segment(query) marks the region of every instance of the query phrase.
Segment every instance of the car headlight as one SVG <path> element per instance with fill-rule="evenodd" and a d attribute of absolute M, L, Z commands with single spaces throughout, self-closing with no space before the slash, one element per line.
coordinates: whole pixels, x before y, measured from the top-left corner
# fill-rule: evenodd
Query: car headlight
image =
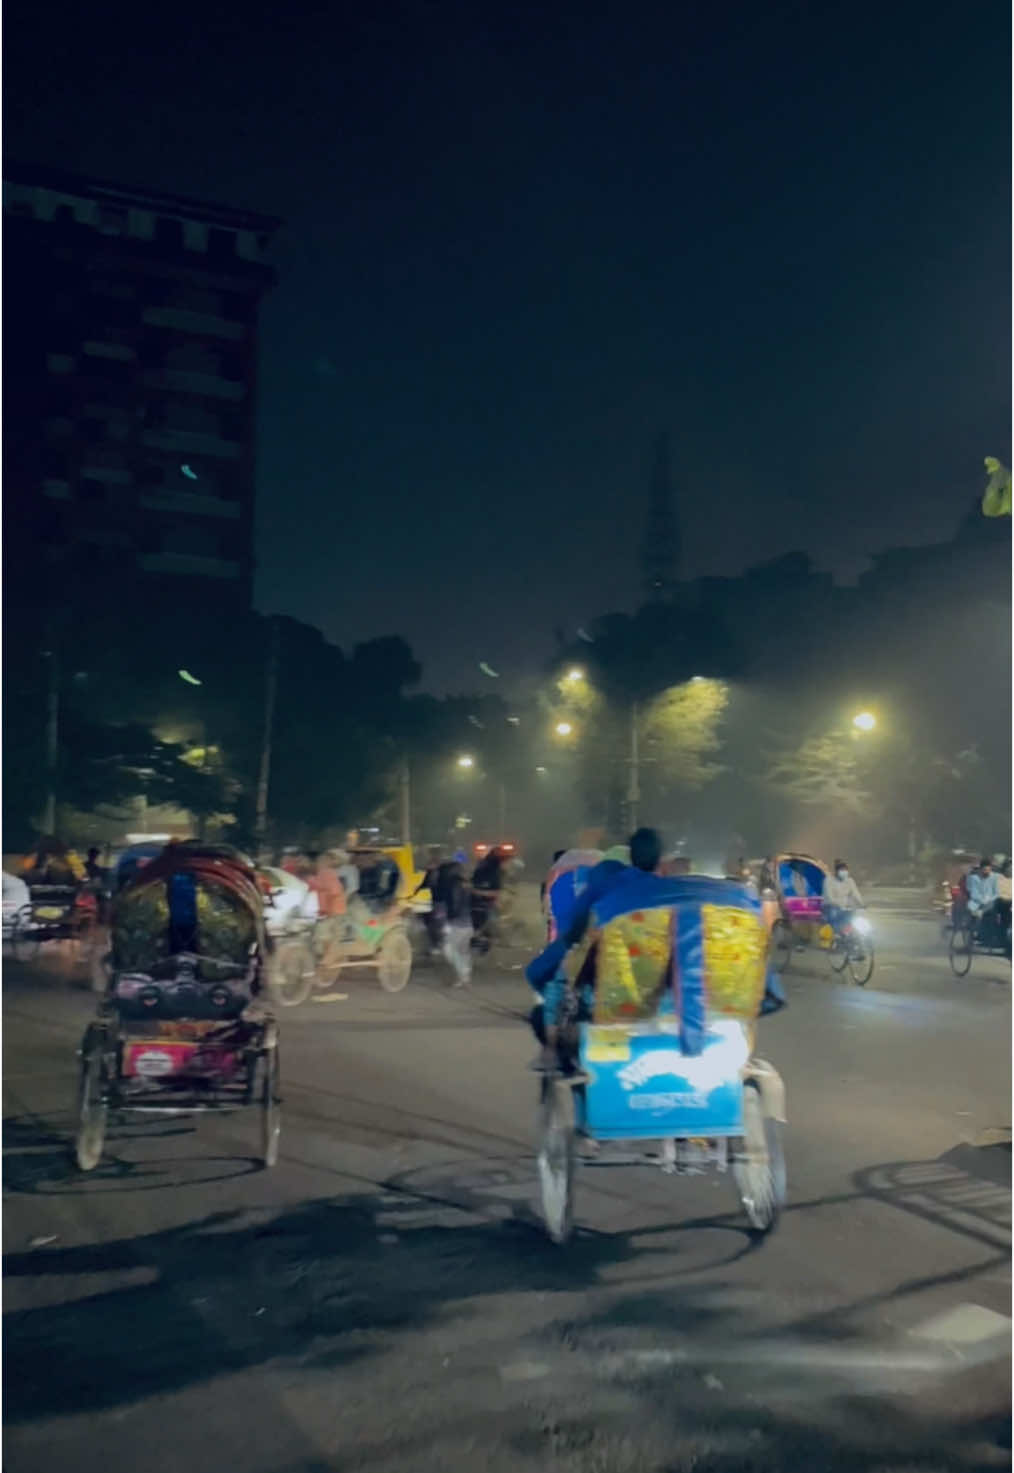
<path fill-rule="evenodd" d="M 862 916 L 854 918 L 853 926 L 856 931 L 862 934 L 871 934 L 872 928 L 870 921 Z"/>

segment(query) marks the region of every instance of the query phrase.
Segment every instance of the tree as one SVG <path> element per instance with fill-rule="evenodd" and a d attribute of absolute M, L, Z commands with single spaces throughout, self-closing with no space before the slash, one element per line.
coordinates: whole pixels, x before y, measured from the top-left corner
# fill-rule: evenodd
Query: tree
<path fill-rule="evenodd" d="M 713 780 L 724 770 L 713 758 L 722 749 L 719 727 L 728 703 L 728 688 L 723 681 L 698 678 L 664 692 L 645 710 L 642 729 L 644 744 L 656 761 L 655 771 L 659 785 L 666 793 L 675 790 L 696 791 Z"/>
<path fill-rule="evenodd" d="M 988 476 L 987 484 L 982 500 L 982 513 L 988 517 L 1012 516 L 1012 491 L 1011 472 L 994 457 L 987 456 L 984 463 Z"/>
<path fill-rule="evenodd" d="M 872 795 L 867 784 L 857 744 L 849 732 L 830 731 L 808 736 L 799 745 L 783 746 L 777 750 L 761 778 L 761 782 L 777 794 L 804 807 L 862 815 L 870 811 Z"/>

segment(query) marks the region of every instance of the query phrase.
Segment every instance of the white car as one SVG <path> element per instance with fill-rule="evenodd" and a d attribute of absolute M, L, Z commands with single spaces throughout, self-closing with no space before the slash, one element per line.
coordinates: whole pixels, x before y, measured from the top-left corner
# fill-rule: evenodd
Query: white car
<path fill-rule="evenodd" d="M 2 924 L 4 937 L 10 936 L 16 918 L 20 912 L 30 906 L 31 900 L 29 886 L 19 877 L 3 872 L 2 879 Z"/>

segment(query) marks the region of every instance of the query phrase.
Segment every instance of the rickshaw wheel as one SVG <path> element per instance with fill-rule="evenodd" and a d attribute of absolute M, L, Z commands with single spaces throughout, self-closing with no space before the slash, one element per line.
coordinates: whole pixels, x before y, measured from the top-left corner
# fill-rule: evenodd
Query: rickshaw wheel
<path fill-rule="evenodd" d="M 39 953 L 41 943 L 37 936 L 31 929 L 31 910 L 20 912 L 13 923 L 11 941 L 14 959 L 20 963 L 27 964 L 33 961 Z"/>
<path fill-rule="evenodd" d="M 769 1233 L 776 1227 L 786 1195 L 786 1175 L 779 1123 L 764 1114 L 761 1092 L 754 1081 L 748 1079 L 743 1089 L 743 1136 L 733 1157 L 733 1174 L 740 1201 L 752 1232 L 761 1237 Z"/>
<path fill-rule="evenodd" d="M 312 992 L 316 981 L 316 969 L 312 950 L 300 939 L 290 939 L 281 943 L 275 954 L 272 981 L 272 992 L 281 1006 L 292 1007 L 305 1002 Z"/>
<path fill-rule="evenodd" d="M 949 949 L 949 958 L 952 971 L 956 977 L 963 978 L 969 973 L 972 963 L 974 942 L 972 930 L 963 923 L 955 926 L 951 934 Z"/>
<path fill-rule="evenodd" d="M 404 989 L 411 976 L 413 953 L 410 940 L 403 928 L 398 927 L 387 934 L 381 943 L 378 953 L 378 976 L 381 987 L 388 993 L 397 993 Z"/>
<path fill-rule="evenodd" d="M 108 1114 L 108 1103 L 105 1097 L 106 1074 L 103 1050 L 92 1034 L 84 1045 L 79 1078 L 78 1099 L 78 1128 L 75 1146 L 75 1156 L 78 1167 L 82 1172 L 91 1171 L 100 1163 L 104 1146 Z"/>
<path fill-rule="evenodd" d="M 777 920 L 772 927 L 771 940 L 771 958 L 774 969 L 780 975 L 788 971 L 793 955 L 794 943 L 791 929 L 784 920 Z"/>
<path fill-rule="evenodd" d="M 97 941 L 90 953 L 88 960 L 88 974 L 90 989 L 97 994 L 105 994 L 109 985 L 109 971 L 107 965 L 107 954 L 101 944 Z"/>
<path fill-rule="evenodd" d="M 261 1116 L 261 1160 L 265 1168 L 275 1167 L 278 1160 L 281 1123 L 280 1101 L 280 1064 L 278 1047 L 274 1046 L 262 1055 L 260 1094 Z"/>
<path fill-rule="evenodd" d="M 546 1077 L 542 1082 L 537 1163 L 542 1213 L 548 1236 L 555 1243 L 564 1244 L 572 1231 L 575 1161 L 574 1099 L 572 1087 Z"/>

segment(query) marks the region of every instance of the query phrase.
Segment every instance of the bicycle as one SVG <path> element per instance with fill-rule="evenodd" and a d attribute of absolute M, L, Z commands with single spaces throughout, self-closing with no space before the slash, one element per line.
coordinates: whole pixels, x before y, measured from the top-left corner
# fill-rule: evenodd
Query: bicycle
<path fill-rule="evenodd" d="M 865 916 L 857 916 L 834 932 L 829 953 L 829 959 L 832 971 L 839 975 L 847 968 L 855 985 L 865 986 L 872 977 L 875 958 L 871 924 Z"/>

